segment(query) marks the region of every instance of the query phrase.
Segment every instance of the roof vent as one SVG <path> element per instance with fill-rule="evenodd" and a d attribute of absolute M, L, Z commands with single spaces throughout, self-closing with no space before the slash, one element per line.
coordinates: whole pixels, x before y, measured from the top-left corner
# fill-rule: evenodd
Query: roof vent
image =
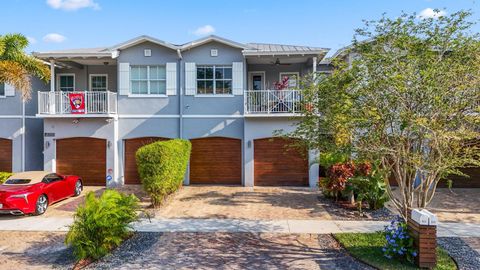
<path fill-rule="evenodd" d="M 145 49 L 144 52 L 144 56 L 146 57 L 150 57 L 151 55 L 151 49 Z"/>

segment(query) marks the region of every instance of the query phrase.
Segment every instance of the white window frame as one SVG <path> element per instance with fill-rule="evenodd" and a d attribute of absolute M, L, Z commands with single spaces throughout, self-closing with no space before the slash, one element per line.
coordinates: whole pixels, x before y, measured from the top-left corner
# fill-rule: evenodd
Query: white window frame
<path fill-rule="evenodd" d="M 57 83 L 56 82 L 57 87 L 57 91 L 62 91 L 61 89 L 60 80 L 61 82 L 60 77 L 63 76 L 73 76 L 73 90 L 71 92 L 77 91 L 76 90 L 76 81 L 75 74 L 73 73 L 61 73 L 57 74 L 57 79 L 56 77 Z"/>
<path fill-rule="evenodd" d="M 92 77 L 96 76 L 98 77 L 102 76 L 105 77 L 106 81 L 105 93 L 106 92 L 108 91 L 108 74 L 89 74 L 89 91 L 93 91 L 92 86 Z"/>
<path fill-rule="evenodd" d="M 229 65 L 197 65 L 195 70 L 195 74 L 196 92 L 195 97 L 234 97 L 233 92 L 233 66 Z M 211 94 L 199 93 L 198 84 L 198 68 L 202 68 L 203 67 L 213 67 L 213 93 Z M 232 71 L 232 78 L 230 79 L 217 79 L 219 80 L 226 81 L 230 81 L 231 83 L 232 93 L 228 94 L 223 93 L 219 94 L 216 93 L 216 84 L 215 71 L 217 67 L 221 67 L 224 68 L 226 67 L 231 69 Z M 210 79 L 199 79 L 202 81 L 210 81 Z"/>
<path fill-rule="evenodd" d="M 166 72 L 166 65 L 162 65 L 158 64 L 160 65 L 130 65 L 130 73 L 131 75 L 131 72 L 132 68 L 139 67 L 147 67 L 147 89 L 148 93 L 146 94 L 138 94 L 132 93 L 133 88 L 132 83 L 134 81 L 145 81 L 143 80 L 138 80 L 132 79 L 130 75 L 130 91 L 128 96 L 131 97 L 169 97 L 166 93 L 166 87 L 165 88 L 165 94 L 150 94 L 150 81 L 164 81 L 166 86 L 166 79 L 167 75 L 168 74 L 165 74 L 165 79 L 150 79 L 150 67 L 164 67 Z"/>
<path fill-rule="evenodd" d="M 280 72 L 279 75 L 279 82 L 281 82 L 284 76 L 287 75 L 296 75 L 297 77 L 297 86 L 296 86 L 298 89 L 299 85 L 299 81 L 300 77 L 299 72 Z M 287 90 L 292 90 L 294 89 L 286 88 L 288 89 L 284 89 Z"/>
<path fill-rule="evenodd" d="M 0 87 L 2 84 L 4 88 L 3 94 L 0 93 L 0 100 L 2 98 L 6 98 L 6 91 L 5 87 L 6 89 L 5 83 L 0 83 Z"/>
<path fill-rule="evenodd" d="M 256 75 L 261 75 L 263 79 L 263 88 L 260 90 L 267 90 L 266 87 L 266 72 L 264 71 L 251 71 L 249 72 L 248 73 L 248 83 L 249 89 L 247 90 L 254 90 L 253 87 L 253 76 Z"/>

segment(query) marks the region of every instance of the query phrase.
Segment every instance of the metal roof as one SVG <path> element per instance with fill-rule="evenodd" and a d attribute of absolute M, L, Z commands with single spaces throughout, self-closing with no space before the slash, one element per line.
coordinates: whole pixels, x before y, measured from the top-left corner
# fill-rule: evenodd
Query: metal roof
<path fill-rule="evenodd" d="M 278 44 L 256 43 L 248 43 L 246 44 L 249 48 L 244 50 L 244 55 L 271 54 L 322 54 L 326 53 L 330 50 L 326 48 L 306 46 L 290 45 Z"/>

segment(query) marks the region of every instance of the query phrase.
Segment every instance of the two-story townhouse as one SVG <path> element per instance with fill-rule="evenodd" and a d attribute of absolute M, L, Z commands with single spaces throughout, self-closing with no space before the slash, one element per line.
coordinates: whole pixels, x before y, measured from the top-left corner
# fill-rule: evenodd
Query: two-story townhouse
<path fill-rule="evenodd" d="M 174 138 L 189 139 L 192 143 L 192 153 L 185 184 L 208 184 L 317 186 L 318 166 L 314 164 L 317 153 L 313 150 L 302 152 L 287 148 L 291 140 L 272 138 L 277 130 L 292 130 L 300 109 L 299 77 L 324 68 L 320 63 L 328 51 L 324 48 L 270 44 L 243 44 L 215 36 L 211 36 L 181 45 L 175 45 L 147 36 L 142 36 L 108 48 L 81 49 L 33 53 L 39 58 L 50 63 L 52 76 L 50 87 L 38 87 L 38 119 L 43 119 L 43 140 L 37 144 L 43 148 L 43 168 L 63 174 L 77 174 L 82 176 L 86 185 L 114 185 L 139 183 L 135 160 L 135 151 L 141 146 L 151 141 Z M 85 109 L 80 113 L 72 112 L 71 97 L 84 98 Z M 288 78 L 286 89 L 275 91 L 275 85 L 284 78 Z"/>
<path fill-rule="evenodd" d="M 35 92 L 31 100 L 24 102 L 20 95 L 11 85 L 0 83 L 0 172 L 5 172 L 31 170 L 41 170 L 43 167 L 43 146 L 43 121 L 35 116 L 37 112 L 37 97 Z M 36 78 L 31 79 L 32 88 L 37 90 L 49 88 L 44 83 Z"/>

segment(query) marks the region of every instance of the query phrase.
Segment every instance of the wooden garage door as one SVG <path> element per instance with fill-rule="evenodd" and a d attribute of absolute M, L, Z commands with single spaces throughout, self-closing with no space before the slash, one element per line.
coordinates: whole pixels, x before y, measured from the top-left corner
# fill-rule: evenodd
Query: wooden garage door
<path fill-rule="evenodd" d="M 309 182 L 308 181 L 309 173 L 308 166 L 307 151 L 303 155 L 296 149 L 288 146 L 293 142 L 293 139 L 276 138 L 254 139 L 254 184 L 258 186 L 308 186 Z"/>
<path fill-rule="evenodd" d="M 94 138 L 82 138 L 78 137 L 74 138 L 60 139 L 56 141 L 56 161 L 57 173 L 65 175 L 77 175 L 81 177 L 84 185 L 91 185 L 106 186 L 106 140 Z"/>
<path fill-rule="evenodd" d="M 240 139 L 217 137 L 192 139 L 192 150 L 190 162 L 190 184 L 222 184 L 241 185 L 241 172 L 242 164 L 241 143 Z"/>
<path fill-rule="evenodd" d="M 0 172 L 12 172 L 12 141 L 8 139 L 6 139 L 0 138 Z"/>
<path fill-rule="evenodd" d="M 163 140 L 168 140 L 167 138 L 155 137 L 144 137 L 140 138 L 130 139 L 125 140 L 125 170 L 124 172 L 125 184 L 142 184 L 138 173 L 135 154 L 137 150 L 141 147 L 156 141 Z"/>

